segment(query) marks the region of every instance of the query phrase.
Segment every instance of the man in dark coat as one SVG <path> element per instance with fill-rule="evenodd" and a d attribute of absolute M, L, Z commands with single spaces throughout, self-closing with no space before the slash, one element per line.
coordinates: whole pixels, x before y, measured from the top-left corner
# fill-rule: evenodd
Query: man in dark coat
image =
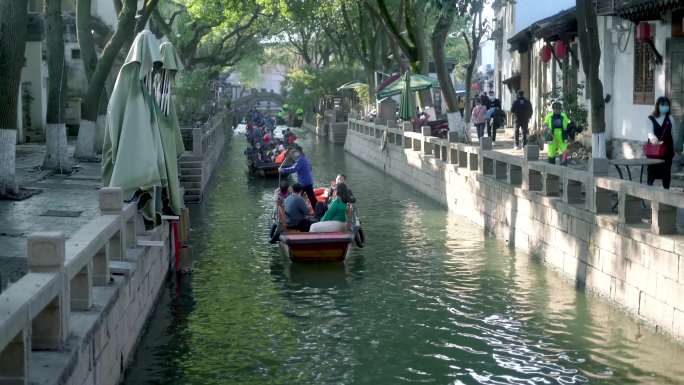
<path fill-rule="evenodd" d="M 522 144 L 524 147 L 527 143 L 528 125 L 533 113 L 532 103 L 524 97 L 524 93 L 521 89 L 518 93 L 518 97 L 514 102 L 511 108 L 511 111 L 515 118 L 515 148 L 520 149 L 520 133 L 522 133 Z"/>

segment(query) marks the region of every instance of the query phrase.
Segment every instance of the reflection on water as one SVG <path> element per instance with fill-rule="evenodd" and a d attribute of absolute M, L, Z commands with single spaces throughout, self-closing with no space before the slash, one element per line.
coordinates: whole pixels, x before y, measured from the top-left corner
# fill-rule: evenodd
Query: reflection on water
<path fill-rule="evenodd" d="M 355 250 L 346 264 L 320 265 L 292 265 L 267 240 L 267 226 L 275 180 L 251 179 L 245 175 L 241 149 L 244 142 L 237 137 L 229 146 L 226 162 L 218 174 L 208 201 L 193 209 L 193 242 L 196 261 L 193 274 L 168 284 L 127 374 L 125 384 L 389 384 L 408 383 L 459 384 L 682 384 L 684 350 L 664 337 L 656 335 L 607 304 L 580 292 L 531 257 L 513 252 L 504 244 L 484 236 L 481 228 L 447 213 L 444 209 L 333 146 L 304 138 L 314 164 L 316 180 L 329 181 L 338 172 L 346 173 L 357 197 L 368 240 L 366 248 Z"/>

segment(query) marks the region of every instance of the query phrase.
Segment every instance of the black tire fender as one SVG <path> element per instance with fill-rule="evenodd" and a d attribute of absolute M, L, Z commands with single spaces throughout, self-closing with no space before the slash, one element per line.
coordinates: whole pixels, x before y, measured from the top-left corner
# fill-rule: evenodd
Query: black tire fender
<path fill-rule="evenodd" d="M 279 227 L 277 223 L 274 223 L 271 227 L 269 234 L 269 240 L 271 244 L 275 244 L 279 241 L 280 233 Z"/>
<path fill-rule="evenodd" d="M 355 243 L 357 247 L 362 248 L 365 246 L 365 237 L 362 228 L 359 227 L 355 235 L 354 240 Z"/>

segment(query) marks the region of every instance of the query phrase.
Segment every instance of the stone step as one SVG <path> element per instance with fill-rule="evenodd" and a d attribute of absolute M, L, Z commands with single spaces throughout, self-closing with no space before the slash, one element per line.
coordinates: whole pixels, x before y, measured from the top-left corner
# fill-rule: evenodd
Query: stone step
<path fill-rule="evenodd" d="M 202 176 L 200 175 L 182 175 L 181 173 L 180 178 L 181 183 L 188 182 L 200 182 L 200 184 L 202 180 Z"/>
<path fill-rule="evenodd" d="M 182 155 L 180 159 L 180 162 L 193 161 L 203 161 L 203 156 L 191 155 Z"/>
<path fill-rule="evenodd" d="M 179 165 L 181 170 L 196 169 L 200 169 L 204 166 L 203 165 L 202 163 L 180 163 Z"/>
<path fill-rule="evenodd" d="M 197 189 L 201 189 L 201 182 L 181 182 L 184 188 L 186 188 L 186 190 Z"/>
<path fill-rule="evenodd" d="M 197 175 L 201 176 L 202 174 L 202 169 L 200 168 L 190 168 L 188 169 L 181 169 L 181 174 L 182 176 Z"/>
<path fill-rule="evenodd" d="M 187 202 L 199 202 L 202 200 L 202 196 L 198 194 L 193 194 L 193 195 L 185 193 L 187 194 L 185 195 L 184 196 L 184 201 Z"/>

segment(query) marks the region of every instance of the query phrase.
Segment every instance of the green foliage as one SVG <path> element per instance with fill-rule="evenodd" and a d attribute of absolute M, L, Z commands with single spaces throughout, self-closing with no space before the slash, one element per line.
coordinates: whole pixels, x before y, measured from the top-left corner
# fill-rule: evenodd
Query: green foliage
<path fill-rule="evenodd" d="M 296 109 L 300 108 L 309 109 L 313 106 L 317 106 L 321 100 L 328 96 L 337 94 L 337 88 L 345 83 L 356 80 L 361 79 L 363 75 L 359 70 L 343 67 L 331 66 L 320 69 L 308 68 L 300 68 L 291 70 L 287 75 L 283 83 L 283 87 L 288 90 L 286 97 L 287 102 L 291 109 Z"/>
<path fill-rule="evenodd" d="M 200 69 L 192 71 L 182 71 L 177 78 L 174 90 L 176 101 L 176 105 L 179 121 L 183 124 L 191 124 L 195 122 L 207 120 L 211 112 L 211 106 L 207 101 L 212 100 L 211 89 L 211 80 L 216 75 L 207 69 Z"/>
<path fill-rule="evenodd" d="M 264 62 L 262 55 L 255 53 L 242 59 L 234 68 L 235 72 L 239 73 L 241 83 L 247 88 L 255 88 L 261 79 L 260 67 Z"/>

